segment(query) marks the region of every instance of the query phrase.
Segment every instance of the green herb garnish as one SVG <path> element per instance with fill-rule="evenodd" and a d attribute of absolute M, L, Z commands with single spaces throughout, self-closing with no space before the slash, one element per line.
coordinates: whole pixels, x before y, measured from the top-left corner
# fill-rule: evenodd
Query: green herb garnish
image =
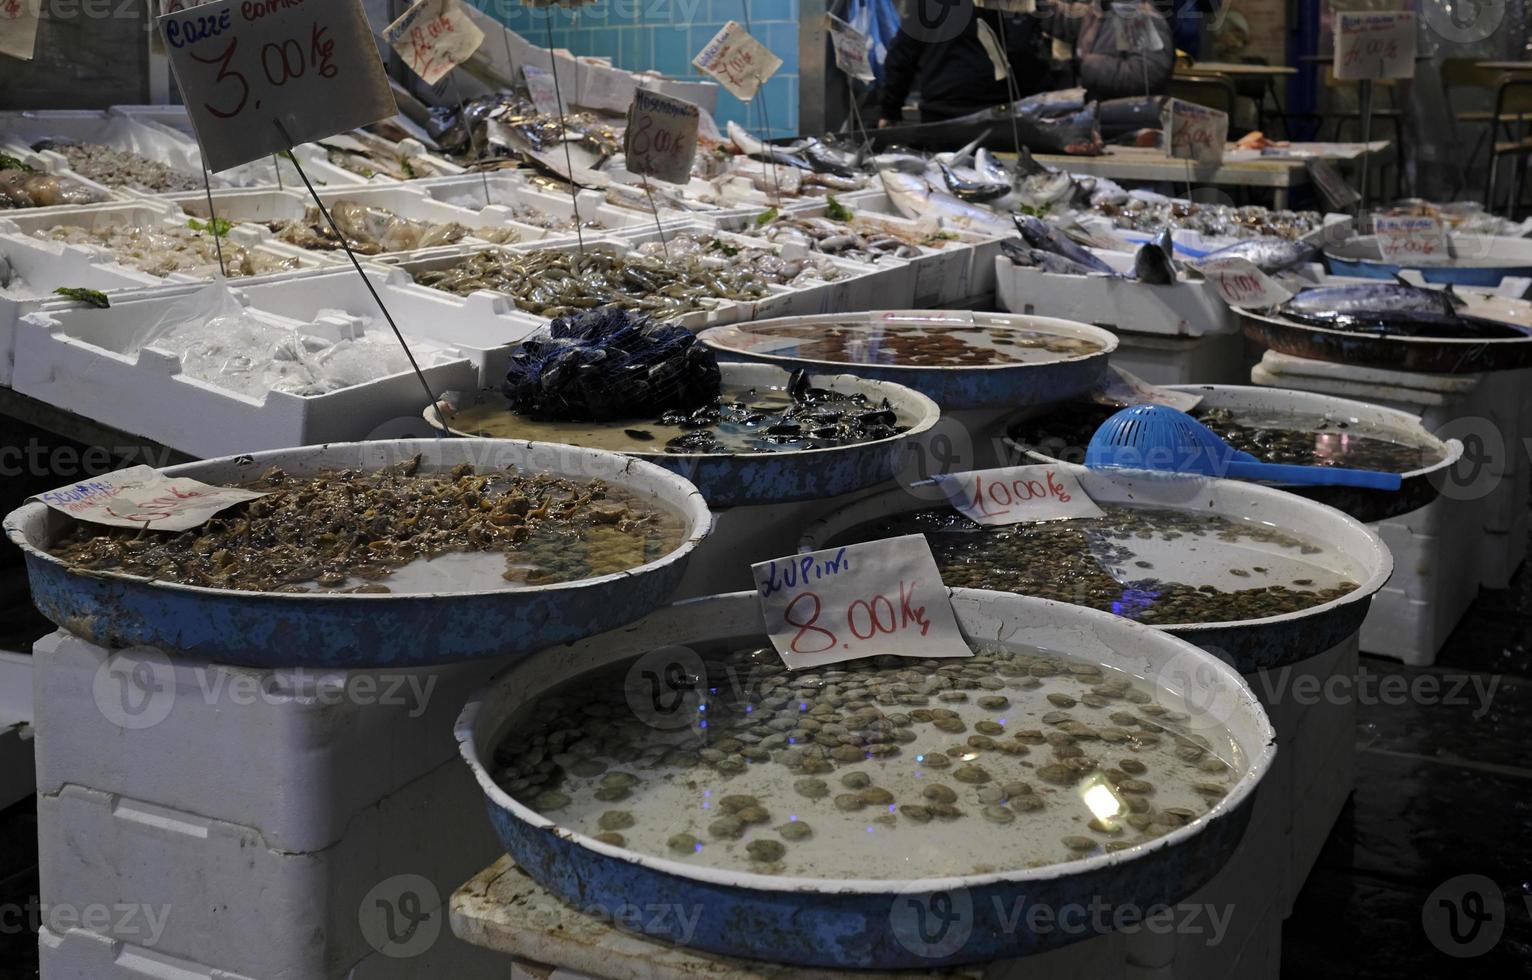
<path fill-rule="evenodd" d="M 778 219 L 779 213 L 776 208 L 771 208 L 757 216 L 754 223 L 758 227 L 762 227 Z"/>
<path fill-rule="evenodd" d="M 1022 203 L 1017 203 L 1015 206 L 1021 213 L 1039 218 L 1046 218 L 1050 212 L 1045 208 L 1039 208 Z"/>
<path fill-rule="evenodd" d="M 401 158 L 402 170 L 407 177 L 411 179 L 415 179 L 419 176 L 415 170 L 411 162 L 408 158 Z"/>
<path fill-rule="evenodd" d="M 0 152 L 0 170 L 17 170 L 27 172 L 32 172 L 34 168 L 15 157 Z"/>
<path fill-rule="evenodd" d="M 726 256 L 731 257 L 738 255 L 741 250 L 738 246 L 731 245 L 716 238 L 712 239 L 708 247 L 708 251 L 717 251 L 722 253 Z"/>
<path fill-rule="evenodd" d="M 110 305 L 108 297 L 101 291 L 86 288 L 74 287 L 60 287 L 55 289 L 54 293 L 66 298 L 87 304 L 98 309 L 107 309 Z"/>
<path fill-rule="evenodd" d="M 839 203 L 833 195 L 828 195 L 827 202 L 826 217 L 830 220 L 840 222 L 850 222 L 855 216 L 851 209 Z"/>
<path fill-rule="evenodd" d="M 211 232 L 218 238 L 227 237 L 234 224 L 228 220 L 216 217 L 210 222 L 205 222 L 194 219 L 190 219 L 187 224 L 191 230 L 201 232 Z"/>

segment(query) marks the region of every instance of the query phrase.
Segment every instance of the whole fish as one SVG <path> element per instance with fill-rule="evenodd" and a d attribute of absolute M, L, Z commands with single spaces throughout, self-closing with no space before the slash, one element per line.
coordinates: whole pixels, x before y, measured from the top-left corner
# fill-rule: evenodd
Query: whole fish
<path fill-rule="evenodd" d="M 1154 239 L 1141 245 L 1135 255 L 1133 270 L 1134 278 L 1141 282 L 1153 285 L 1169 285 L 1177 282 L 1177 275 L 1173 257 L 1174 245 L 1169 228 L 1164 228 Z"/>
<path fill-rule="evenodd" d="M 928 162 L 924 155 L 905 147 L 890 147 L 872 157 L 869 162 L 874 171 L 893 170 L 910 174 L 920 174 L 925 172 Z"/>
<path fill-rule="evenodd" d="M 796 152 L 804 144 L 800 143 L 787 146 L 781 146 L 767 143 L 757 138 L 733 121 L 728 121 L 727 130 L 731 142 L 748 157 L 811 171 L 815 169 L 808 160 Z"/>
<path fill-rule="evenodd" d="M 1394 309 L 1320 314 L 1287 311 L 1287 317 L 1301 323 L 1350 332 L 1405 338 L 1476 340 L 1532 339 L 1527 330 L 1509 323 L 1477 316 L 1413 309 Z"/>
<path fill-rule="evenodd" d="M 934 156 L 934 160 L 939 164 L 950 166 L 964 166 L 973 159 L 977 150 L 990 135 L 991 130 L 985 130 L 971 142 L 955 151 L 939 153 Z"/>
<path fill-rule="evenodd" d="M 1008 222 L 990 210 L 964 202 L 952 195 L 935 189 L 923 178 L 894 171 L 883 171 L 880 175 L 881 181 L 891 200 L 903 216 L 914 218 L 931 217 L 944 227 L 973 232 L 994 238 L 1009 237 L 1013 231 Z"/>
<path fill-rule="evenodd" d="M 1045 210 L 1060 202 L 1067 205 L 1072 201 L 1079 189 L 1074 179 L 1067 173 L 1059 171 L 1041 171 L 1021 178 L 1016 187 L 1017 199 L 1028 206 Z"/>
<path fill-rule="evenodd" d="M 1374 283 L 1304 288 L 1282 307 L 1283 312 L 1321 318 L 1350 314 L 1369 314 L 1405 311 L 1428 313 L 1453 314 L 1462 304 L 1450 288 L 1443 290 L 1428 289 L 1404 283 L 1381 283 Z"/>
<path fill-rule="evenodd" d="M 1115 270 L 1089 250 L 1059 233 L 1044 221 L 1028 215 L 1015 215 L 1013 220 L 1024 241 L 1034 248 L 1060 255 L 1092 270 L 1114 276 L 1119 275 Z"/>
<path fill-rule="evenodd" d="M 983 179 L 990 182 L 1003 182 L 1008 184 L 1012 183 L 1014 174 L 988 150 L 982 147 L 976 150 L 974 168 Z"/>
<path fill-rule="evenodd" d="M 1274 273 L 1311 260 L 1319 251 L 1314 245 L 1300 241 L 1271 237 L 1242 241 L 1210 253 L 1203 258 L 1210 259 L 1217 257 L 1236 257 L 1248 260 L 1263 272 Z"/>
<path fill-rule="evenodd" d="M 1100 274 L 1096 271 L 1061 255 L 1028 246 L 1021 239 L 1007 239 L 1000 243 L 1001 250 L 1016 265 L 1039 268 L 1050 273 L 1083 276 Z"/>
<path fill-rule="evenodd" d="M 801 154 L 811 165 L 817 173 L 835 175 L 841 177 L 851 177 L 858 173 L 858 153 L 833 146 L 820 139 L 808 139 L 802 147 Z"/>
<path fill-rule="evenodd" d="M 961 200 L 979 203 L 994 201 L 1011 193 L 1012 189 L 1010 181 L 993 182 L 975 179 L 971 180 L 959 175 L 949 165 L 938 163 L 940 173 L 947 188 Z M 974 177 L 980 176 L 975 172 Z"/>

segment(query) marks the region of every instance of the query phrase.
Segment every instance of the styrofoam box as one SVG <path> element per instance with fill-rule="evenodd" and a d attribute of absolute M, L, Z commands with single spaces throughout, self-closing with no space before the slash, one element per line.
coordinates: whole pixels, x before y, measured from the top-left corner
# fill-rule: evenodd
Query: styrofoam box
<path fill-rule="evenodd" d="M 368 264 L 366 273 L 407 340 L 421 339 L 456 350 L 474 366 L 480 387 L 498 387 L 505 377 L 511 347 L 547 324 L 547 319 L 516 310 L 509 296 L 481 291 L 466 297 L 415 284 L 403 268 Z M 295 274 L 278 279 L 234 284 L 234 290 L 248 299 L 249 306 L 302 322 L 314 321 L 320 310 L 340 310 L 354 317 L 380 317 L 376 302 L 354 270 L 338 269 Z M 419 411 L 410 420 L 419 421 Z"/>
<path fill-rule="evenodd" d="M 38 241 L 53 241 L 35 237 L 51 229 L 68 226 L 96 229 L 122 225 L 185 227 L 188 219 L 173 202 L 157 198 L 141 198 L 131 202 L 93 205 L 66 210 L 38 209 L 6 213 L 0 220 L 0 239 Z M 272 234 L 267 228 L 246 224 L 231 228 L 224 240 L 308 268 L 336 265 L 346 259 L 313 252 L 272 240 Z M 94 244 L 61 243 L 67 248 L 80 250 L 100 261 L 126 264 L 123 258 L 108 247 Z M 159 282 L 186 283 L 202 281 L 187 273 L 171 272 Z"/>
<path fill-rule="evenodd" d="M 39 795 L 56 795 L 69 785 L 83 787 L 259 830 L 265 846 L 288 853 L 318 852 L 343 839 L 350 824 L 382 798 L 457 757 L 451 726 L 463 703 L 505 660 L 436 667 L 368 670 L 255 669 L 137 650 L 113 650 L 57 630 L 33 645 L 32 697 L 37 707 L 36 785 Z M 115 710 L 120 702 L 135 706 L 135 714 Z"/>
<path fill-rule="evenodd" d="M 425 179 L 407 185 L 445 203 L 475 211 L 483 210 L 487 214 L 508 210 L 517 205 L 526 206 L 560 220 L 569 220 L 573 217 L 574 203 L 568 196 L 547 192 L 531 186 L 524 177 L 510 173 L 494 173 L 481 176 L 473 174 Z M 598 235 L 608 230 L 653 223 L 653 213 L 620 207 L 607 203 L 603 192 L 596 190 L 580 190 L 576 196 L 582 221 L 599 223 L 590 231 Z M 689 220 L 696 214 L 661 208 L 661 221 Z M 539 229 L 541 238 L 573 236 L 573 229 Z M 486 183 L 488 187 L 487 202 L 485 195 Z"/>
<path fill-rule="evenodd" d="M 164 914 L 162 932 L 148 936 L 143 915 L 96 925 L 95 932 L 149 948 L 153 953 L 267 980 L 339 979 L 376 952 L 363 932 L 362 915 L 376 915 L 373 890 L 402 875 L 420 875 L 432 884 L 414 891 L 421 901 L 412 914 L 442 913 L 445 900 L 460 883 L 504 852 L 484 813 L 481 788 L 459 760 L 452 759 L 356 814 L 337 843 L 318 851 L 289 852 L 272 846 L 260 829 L 72 784 L 38 798 L 40 900 L 48 907 L 156 909 Z M 197 777 L 227 786 L 243 778 L 239 764 Z M 381 748 L 371 757 L 351 764 L 387 766 L 387 753 Z M 237 753 L 237 734 L 229 730 L 222 738 Z"/>
<path fill-rule="evenodd" d="M 82 287 L 108 292 L 159 285 L 162 280 L 115 263 L 103 262 L 85 250 L 36 240 L 16 241 L 13 236 L 0 235 L 0 257 L 25 284 L 25 293 L 13 282 L 10 295 L 0 294 L 0 388 L 12 385 L 17 321 L 21 316 L 54 299 L 53 290 L 62 287 Z"/>
<path fill-rule="evenodd" d="M 885 308 L 905 308 L 895 304 L 913 302 L 913 277 L 902 274 L 903 268 L 873 266 L 829 256 L 804 253 L 814 260 L 824 259 L 841 272 L 841 278 L 827 282 L 817 281 L 783 287 L 766 299 L 740 302 L 741 319 L 752 320 L 784 316 L 807 315 Z M 762 249 L 784 255 L 790 254 L 787 248 L 765 241 L 718 230 L 708 222 L 689 222 L 666 226 L 663 233 L 666 239 L 682 233 L 710 237 L 745 248 Z M 617 231 L 614 236 L 635 246 L 660 241 L 661 231 L 654 227 L 638 226 Z"/>
<path fill-rule="evenodd" d="M 939 247 L 919 247 L 920 256 L 901 258 L 890 255 L 879 257 L 876 262 L 866 263 L 861 258 L 852 261 L 899 270 L 899 276 L 913 276 L 913 306 L 939 308 L 971 296 L 970 280 L 976 236 L 960 237 Z M 875 226 L 882 226 L 893 232 L 917 235 L 922 231 L 918 223 L 896 215 L 852 209 L 861 218 Z M 768 240 L 756 232 L 756 215 L 741 215 L 718 220 L 721 229 L 762 241 Z M 793 216 L 823 218 L 829 205 L 821 203 L 810 206 L 800 206 L 789 211 Z"/>
<path fill-rule="evenodd" d="M 1153 285 L 1132 279 L 1050 273 L 1040 268 L 1019 266 L 1003 255 L 994 259 L 999 307 L 1014 313 L 1052 316 L 1134 333 L 1197 337 L 1211 334 L 1241 334 L 1239 318 L 1206 280 L 1181 280 L 1173 284 Z M 1135 257 L 1127 253 L 1096 251 L 1097 255 L 1119 272 L 1131 271 Z M 1204 383 L 1206 378 L 1187 379 Z"/>
<path fill-rule="evenodd" d="M 473 233 L 482 228 L 499 229 L 508 228 L 522 241 L 544 237 L 544 230 L 510 220 L 508 213 L 475 212 L 443 203 L 415 189 L 410 184 L 390 183 L 318 190 L 318 197 L 331 209 L 341 200 L 384 209 L 402 218 L 439 224 L 459 223 L 469 229 L 469 236 L 461 241 L 466 244 L 488 243 Z M 220 191 L 213 194 L 213 208 L 219 219 L 259 225 L 275 244 L 298 248 L 328 262 L 350 264 L 342 249 L 303 249 L 277 238 L 266 226 L 269 222 L 286 219 L 302 219 L 312 205 L 312 198 L 303 189 L 282 191 L 267 188 Z M 205 220 L 208 209 L 205 193 L 184 193 L 163 196 L 186 213 Z"/>
<path fill-rule="evenodd" d="M 26 165 L 68 180 L 92 192 L 101 199 L 98 203 L 118 202 L 131 199 L 132 195 L 110 188 L 88 179 L 31 150 L 27 146 L 8 142 L 0 133 L 0 148 Z M 1 213 L 8 216 L 22 213 L 37 214 L 65 213 L 90 205 L 70 204 L 62 204 L 46 207 L 19 209 L 8 209 Z"/>
<path fill-rule="evenodd" d="M 993 237 L 949 228 L 948 231 L 958 232 L 962 240 L 971 246 L 971 266 L 964 286 L 966 290 L 962 296 L 943 295 L 942 303 L 953 308 L 966 308 L 967 304 L 961 301 L 985 299 L 997 292 L 996 261 L 1001 255 L 1000 242 L 1003 237 Z M 909 220 L 916 220 L 914 216 L 903 214 L 883 188 L 875 184 L 874 188 L 836 195 L 838 201 L 858 212 L 871 212 L 903 217 Z"/>
<path fill-rule="evenodd" d="M 1119 346 L 1112 356 L 1113 363 L 1156 385 L 1204 383 L 1211 384 L 1241 384 L 1249 377 L 1243 333 L 1225 334 L 1217 333 L 1196 337 L 1171 336 L 1118 330 Z"/>
<path fill-rule="evenodd" d="M 405 270 L 412 275 L 447 268 L 460 262 L 470 254 L 484 249 L 454 246 L 411 253 L 399 253 L 384 257 L 382 261 Z M 704 300 L 705 309 L 691 312 L 672 321 L 691 330 L 697 331 L 709 326 L 738 322 L 742 317 L 741 304 L 731 301 Z M 583 247 L 587 250 L 604 250 L 623 255 L 633 254 L 632 243 L 618 238 L 586 238 Z M 486 297 L 482 302 L 501 301 L 494 308 L 506 311 L 517 311 L 514 298 L 506 294 L 485 290 L 469 295 L 468 300 L 478 296 Z M 544 249 L 574 252 L 579 246 L 573 242 L 544 244 L 538 243 L 507 246 L 510 251 L 532 252 Z M 521 311 L 523 315 L 546 319 L 529 311 Z"/>
<path fill-rule="evenodd" d="M 302 396 L 271 390 L 259 401 L 182 375 L 179 357 L 150 347 L 125 355 L 130 338 L 165 316 L 174 302 L 195 303 L 187 297 L 205 287 L 167 287 L 119 298 L 108 311 L 53 302 L 23 317 L 17 325 L 13 389 L 56 407 L 138 434 L 193 456 L 208 458 L 236 453 L 367 438 L 379 425 L 422 411 L 423 393 L 413 372 L 407 371 L 322 395 Z M 478 383 L 478 372 L 468 360 L 458 357 L 422 370 L 432 391 L 463 390 Z M 301 325 L 272 314 L 250 313 L 253 317 L 293 329 Z M 335 323 L 336 339 L 352 324 Z M 416 350 L 417 359 L 431 351 Z"/>

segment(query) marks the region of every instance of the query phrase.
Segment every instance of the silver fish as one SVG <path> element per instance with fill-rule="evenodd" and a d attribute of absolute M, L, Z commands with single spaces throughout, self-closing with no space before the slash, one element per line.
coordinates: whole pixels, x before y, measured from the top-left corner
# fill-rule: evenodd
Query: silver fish
<path fill-rule="evenodd" d="M 1027 244 L 1035 248 L 1057 254 L 1097 272 L 1101 272 L 1115 277 L 1119 275 L 1114 269 L 1089 250 L 1059 233 L 1044 221 L 1028 215 L 1019 215 L 1012 217 L 1016 227 Z"/>
<path fill-rule="evenodd" d="M 1061 255 L 1028 246 L 1020 239 L 1008 239 L 1000 243 L 1002 251 L 1014 264 L 1039 268 L 1050 273 L 1084 276 L 1100 274 L 1096 271 Z"/>
<path fill-rule="evenodd" d="M 913 218 L 931 217 L 938 220 L 941 226 L 958 230 L 969 231 L 995 238 L 1008 237 L 1013 233 L 1010 224 L 998 215 L 986 208 L 971 205 L 946 192 L 936 190 L 923 178 L 894 171 L 883 171 L 880 175 L 881 181 L 891 200 L 902 215 Z"/>
<path fill-rule="evenodd" d="M 1317 247 L 1305 242 L 1272 237 L 1266 237 L 1239 242 L 1208 254 L 1204 259 L 1212 259 L 1216 257 L 1235 257 L 1247 259 L 1265 273 L 1274 273 L 1311 260 L 1317 253 Z"/>
<path fill-rule="evenodd" d="M 1464 304 L 1449 287 L 1444 290 L 1427 289 L 1403 283 L 1381 283 L 1313 287 L 1304 289 L 1286 303 L 1282 309 L 1297 313 L 1332 315 L 1378 313 L 1406 311 L 1428 313 L 1453 314 Z"/>
<path fill-rule="evenodd" d="M 1009 181 L 995 182 L 980 180 L 971 180 L 959 175 L 948 164 L 938 164 L 944 182 L 949 190 L 961 200 L 979 203 L 994 201 L 1011 193 L 1012 189 Z M 980 176 L 975 172 L 974 177 Z"/>
<path fill-rule="evenodd" d="M 1166 227 L 1154 239 L 1141 245 L 1135 255 L 1133 270 L 1134 277 L 1141 282 L 1153 285 L 1169 285 L 1177 282 L 1177 275 L 1173 257 L 1174 246 L 1170 230 Z"/>
<path fill-rule="evenodd" d="M 988 150 L 981 147 L 976 151 L 974 168 L 984 180 L 994 183 L 1004 182 L 1010 185 L 1013 181 L 1013 174 Z"/>
<path fill-rule="evenodd" d="M 910 174 L 923 174 L 929 163 L 924 155 L 903 147 L 890 147 L 883 152 L 872 157 L 869 162 L 875 171 L 892 170 Z"/>

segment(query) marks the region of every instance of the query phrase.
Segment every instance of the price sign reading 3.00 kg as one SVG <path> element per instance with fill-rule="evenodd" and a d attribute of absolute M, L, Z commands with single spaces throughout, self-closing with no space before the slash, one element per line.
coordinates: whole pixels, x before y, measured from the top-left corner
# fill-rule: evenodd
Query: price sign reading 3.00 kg
<path fill-rule="evenodd" d="M 655 177 L 671 183 L 684 184 L 689 181 L 696 150 L 700 116 L 698 107 L 683 100 L 640 88 L 635 90 L 628 114 L 628 122 L 624 140 L 626 167 L 631 173 Z"/>
<path fill-rule="evenodd" d="M 789 669 L 801 669 L 882 654 L 916 657 L 968 657 L 973 653 L 963 639 L 929 547 L 923 535 L 908 535 L 771 560 L 751 566 L 770 639 Z"/>
<path fill-rule="evenodd" d="M 210 170 L 223 170 L 290 148 L 278 126 L 278 119 L 295 144 L 373 123 L 398 111 L 359 0 L 220 0 L 159 17 L 158 24 L 187 108 Z"/>

